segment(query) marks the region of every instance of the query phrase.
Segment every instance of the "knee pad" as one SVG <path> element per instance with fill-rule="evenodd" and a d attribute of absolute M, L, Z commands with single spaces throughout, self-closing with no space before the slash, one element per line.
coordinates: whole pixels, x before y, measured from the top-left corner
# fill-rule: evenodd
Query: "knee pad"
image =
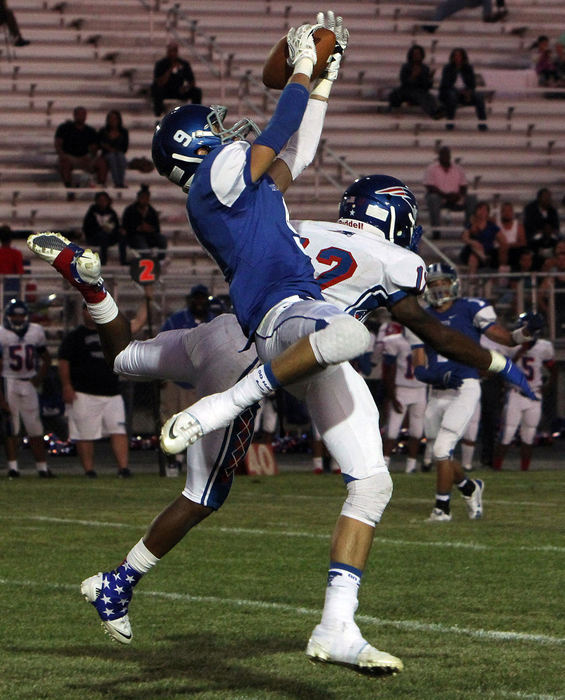
<path fill-rule="evenodd" d="M 351 316 L 344 314 L 335 317 L 321 330 L 311 334 L 309 338 L 316 359 L 321 366 L 336 364 L 353 359 L 366 352 L 370 343 L 370 334 L 363 324 Z"/>
<path fill-rule="evenodd" d="M 457 441 L 457 435 L 445 429 L 441 429 L 436 438 L 433 445 L 433 456 L 434 460 L 443 460 L 450 459 L 451 457 Z"/>
<path fill-rule="evenodd" d="M 348 495 L 340 514 L 360 521 L 373 527 L 380 521 L 382 514 L 391 497 L 393 488 L 392 480 L 388 471 L 382 471 L 368 478 L 350 481 L 347 485 Z"/>

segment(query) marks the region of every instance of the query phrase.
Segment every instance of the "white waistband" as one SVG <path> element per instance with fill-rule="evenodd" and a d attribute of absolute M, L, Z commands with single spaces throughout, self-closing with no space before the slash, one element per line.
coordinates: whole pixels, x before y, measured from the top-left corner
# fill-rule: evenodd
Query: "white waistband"
<path fill-rule="evenodd" d="M 294 295 L 280 301 L 272 307 L 264 316 L 258 326 L 256 333 L 264 337 L 269 336 L 272 332 L 273 327 L 279 314 L 291 305 L 302 300 L 300 296 Z"/>

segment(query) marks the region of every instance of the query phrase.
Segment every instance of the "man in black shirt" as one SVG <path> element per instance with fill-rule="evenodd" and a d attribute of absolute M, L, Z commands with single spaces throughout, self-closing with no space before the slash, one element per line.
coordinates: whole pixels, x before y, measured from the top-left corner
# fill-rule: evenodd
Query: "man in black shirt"
<path fill-rule="evenodd" d="M 164 111 L 163 100 L 167 98 L 177 99 L 184 102 L 189 100 L 194 104 L 201 104 L 202 98 L 202 90 L 195 85 L 195 78 L 189 62 L 178 57 L 178 43 L 172 42 L 168 44 L 166 56 L 155 63 L 153 80 L 151 91 L 155 116 L 160 116 Z"/>
<path fill-rule="evenodd" d="M 78 168 L 89 173 L 95 173 L 99 184 L 105 185 L 108 170 L 108 166 L 105 160 L 99 153 L 99 143 L 97 133 L 95 129 L 86 124 L 87 113 L 85 108 L 79 106 L 73 110 L 73 120 L 68 120 L 59 125 L 55 134 L 55 148 L 58 158 L 58 168 L 65 187 L 72 187 L 72 170 Z"/>
<path fill-rule="evenodd" d="M 76 443 L 77 451 L 87 477 L 95 478 L 93 441 L 109 435 L 111 447 L 118 466 L 118 477 L 130 477 L 131 473 L 128 467 L 129 447 L 126 427 L 124 403 L 119 388 L 118 377 L 105 361 L 97 329 L 85 305 L 83 311 L 83 323 L 65 336 L 59 349 L 59 372 L 69 425 L 69 437 Z"/>

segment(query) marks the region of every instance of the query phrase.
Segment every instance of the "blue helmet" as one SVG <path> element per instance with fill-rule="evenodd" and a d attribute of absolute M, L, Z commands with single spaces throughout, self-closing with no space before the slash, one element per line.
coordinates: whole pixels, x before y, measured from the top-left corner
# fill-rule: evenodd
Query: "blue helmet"
<path fill-rule="evenodd" d="M 427 285 L 424 293 L 426 301 L 433 307 L 438 307 L 449 301 L 455 300 L 459 295 L 460 284 L 456 270 L 451 265 L 441 262 L 430 264 L 427 268 Z M 430 287 L 430 283 L 436 280 L 447 280 L 448 284 L 440 286 L 434 288 Z"/>
<path fill-rule="evenodd" d="M 422 232 L 421 226 L 416 226 L 418 208 L 415 196 L 402 181 L 390 176 L 382 175 L 373 175 L 360 178 L 347 188 L 342 197 L 339 212 L 339 222 L 349 226 L 382 233 L 386 240 L 416 252 Z"/>
<path fill-rule="evenodd" d="M 29 309 L 26 303 L 22 301 L 14 299 L 11 299 L 5 307 L 4 309 L 3 322 L 4 327 L 14 332 L 21 337 L 25 334 L 29 326 Z"/>
<path fill-rule="evenodd" d="M 235 139 L 244 139 L 250 131 L 261 132 L 251 119 L 241 119 L 231 128 L 224 127 L 223 120 L 227 113 L 227 108 L 219 105 L 206 106 L 198 105 L 185 105 L 177 107 L 166 115 L 155 128 L 152 145 L 152 158 L 158 172 L 175 184 L 179 185 L 186 192 L 189 188 L 196 170 L 207 154 L 196 154 L 201 147 L 206 147 L 209 151 Z"/>

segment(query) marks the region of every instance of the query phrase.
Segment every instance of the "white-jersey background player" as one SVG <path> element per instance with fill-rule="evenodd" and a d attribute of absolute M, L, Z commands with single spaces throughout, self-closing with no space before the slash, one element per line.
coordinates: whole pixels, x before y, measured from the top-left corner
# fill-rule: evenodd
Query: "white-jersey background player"
<path fill-rule="evenodd" d="M 406 414 L 409 421 L 408 455 L 406 460 L 405 473 L 415 473 L 420 441 L 424 431 L 424 415 L 427 397 L 427 385 L 416 378 L 414 373 L 411 344 L 404 335 L 404 328 L 400 324 L 390 323 L 390 331 L 385 335 L 383 343 L 383 371 L 385 387 L 388 400 L 387 422 L 383 449 L 387 465 L 390 465 L 390 458 Z"/>
<path fill-rule="evenodd" d="M 557 380 L 557 367 L 554 361 L 554 348 L 552 343 L 546 339 L 539 338 L 530 343 L 526 343 L 516 348 L 506 348 L 505 352 L 524 372 L 532 389 L 539 400 L 534 401 L 509 388 L 502 416 L 500 442 L 497 446 L 493 464 L 494 469 L 498 470 L 502 469 L 504 458 L 509 447 L 519 428 L 521 446 L 521 458 L 520 467 L 522 471 L 527 471 L 531 465 L 532 449 L 541 417 L 542 405 L 542 393 L 545 374 L 548 375 L 548 387 Z"/>
<path fill-rule="evenodd" d="M 22 422 L 29 437 L 38 475 L 43 478 L 50 478 L 55 476 L 47 467 L 39 400 L 37 389 L 47 372 L 50 364 L 50 357 L 46 344 L 45 332 L 40 324 L 29 322 L 29 310 L 25 302 L 13 299 L 5 306 L 3 324 L 0 330 L 1 369 L 3 388 L 0 392 L 0 406 L 5 416 L 5 426 L 6 430 L 5 445 L 8 464 L 8 477 L 15 478 L 20 476 L 17 458 L 18 438 Z"/>

